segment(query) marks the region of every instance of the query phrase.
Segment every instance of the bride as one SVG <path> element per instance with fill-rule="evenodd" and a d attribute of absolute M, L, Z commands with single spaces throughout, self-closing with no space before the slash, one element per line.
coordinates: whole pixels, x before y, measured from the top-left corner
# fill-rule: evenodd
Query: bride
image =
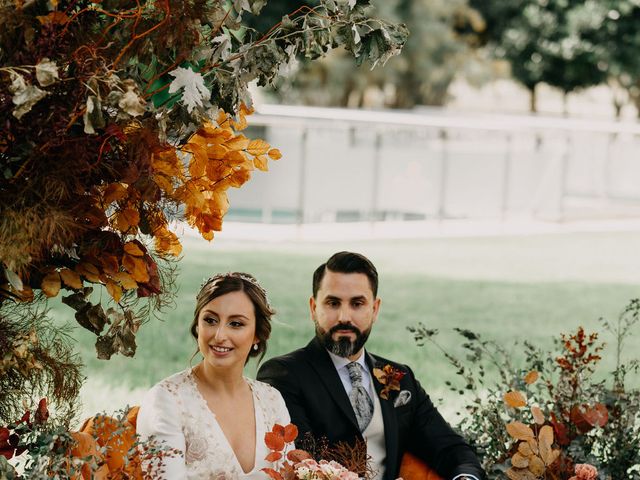
<path fill-rule="evenodd" d="M 137 429 L 143 439 L 152 436 L 165 445 L 180 451 L 180 455 L 163 459 L 160 478 L 173 480 L 202 478 L 221 479 L 265 479 L 262 467 L 272 467 L 264 459 L 269 452 L 263 441 L 266 432 L 270 431 L 275 423 L 285 425 L 291 422 L 285 404 L 279 392 L 267 384 L 243 377 L 243 368 L 250 357 L 264 356 L 271 329 L 270 321 L 273 311 L 268 303 L 265 291 L 251 275 L 235 272 L 213 276 L 205 283 L 198 294 L 191 334 L 196 340 L 203 360 L 195 366 L 164 379 L 149 391 L 142 402 L 137 421 Z"/>

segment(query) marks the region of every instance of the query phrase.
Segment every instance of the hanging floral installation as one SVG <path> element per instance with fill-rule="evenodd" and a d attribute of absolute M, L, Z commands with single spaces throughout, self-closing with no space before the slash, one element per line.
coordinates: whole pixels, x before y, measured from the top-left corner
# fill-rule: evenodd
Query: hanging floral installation
<path fill-rule="evenodd" d="M 183 220 L 210 241 L 219 230 L 228 207 L 227 189 L 242 187 L 256 169 L 266 171 L 271 161 L 280 159 L 281 152 L 264 141 L 243 135 L 253 109 L 248 84 L 266 85 L 295 64 L 297 58 L 316 59 L 339 45 L 351 52 L 358 63 L 381 64 L 399 52 L 407 37 L 406 27 L 374 18 L 367 0 L 321 0 L 316 8 L 300 7 L 264 34 L 245 27 L 244 20 L 260 13 L 266 0 L 95 0 L 0 0 L 0 350 L 0 390 L 9 393 L 0 400 L 0 424 L 10 424 L 24 409 L 45 395 L 58 413 L 76 397 L 82 382 L 80 363 L 66 329 L 46 319 L 46 300 L 58 296 L 75 311 L 77 323 L 95 334 L 97 357 L 107 359 L 116 354 L 134 356 L 138 329 L 172 299 L 175 263 L 182 249 L 174 223 Z"/>

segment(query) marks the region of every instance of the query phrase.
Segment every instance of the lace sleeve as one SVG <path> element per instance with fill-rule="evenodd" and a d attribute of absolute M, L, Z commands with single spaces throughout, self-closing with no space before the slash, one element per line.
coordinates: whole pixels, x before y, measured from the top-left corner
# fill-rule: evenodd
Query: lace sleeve
<path fill-rule="evenodd" d="M 153 437 L 159 442 L 161 446 L 179 450 L 182 453 L 163 459 L 161 466 L 158 461 L 153 465 L 146 464 L 142 466 L 146 469 L 152 467 L 154 471 L 154 478 L 170 480 L 179 480 L 186 479 L 187 475 L 184 456 L 185 448 L 185 438 L 182 430 L 180 410 L 178 404 L 177 396 L 166 388 L 163 384 L 157 384 L 145 396 L 141 404 L 137 421 L 137 431 L 140 435 L 142 440 Z"/>

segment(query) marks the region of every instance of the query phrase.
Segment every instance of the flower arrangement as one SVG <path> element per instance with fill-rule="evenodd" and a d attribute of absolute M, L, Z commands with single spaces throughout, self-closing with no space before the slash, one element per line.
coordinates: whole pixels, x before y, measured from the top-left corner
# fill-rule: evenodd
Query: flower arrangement
<path fill-rule="evenodd" d="M 593 377 L 605 349 L 598 333 L 586 333 L 581 326 L 574 334 L 563 335 L 556 342 L 556 351 L 544 352 L 529 342 L 523 343 L 524 365 L 515 366 L 512 355 L 501 345 L 467 330 L 457 330 L 464 340 L 467 364 L 444 348 L 435 340 L 438 332 L 421 326 L 411 329 L 420 345 L 429 343 L 440 349 L 462 379 L 466 388 L 460 388 L 451 383 L 451 389 L 466 397 L 466 413 L 458 426 L 475 447 L 490 478 L 518 480 L 550 479 L 555 480 L 629 480 L 640 479 L 640 390 L 628 386 L 627 374 L 640 371 L 639 359 L 624 361 L 622 355 L 624 340 L 640 320 L 640 300 L 633 300 L 623 311 L 617 322 L 602 322 L 604 330 L 614 336 L 616 348 L 616 365 L 609 384 Z"/>
<path fill-rule="evenodd" d="M 396 391 L 400 391 L 400 381 L 407 373 L 388 364 L 380 368 L 374 368 L 373 371 L 374 376 L 383 386 L 380 392 L 380 397 L 386 400 L 389 396 L 390 391 L 394 390 Z"/>
<path fill-rule="evenodd" d="M 265 443 L 271 451 L 265 459 L 274 464 L 274 468 L 264 468 L 262 469 L 272 480 L 359 480 L 359 475 L 351 471 L 335 460 L 316 460 L 306 451 L 293 447 L 293 443 L 299 434 L 296 426 L 292 424 L 284 426 L 275 424 L 271 432 L 265 433 Z"/>

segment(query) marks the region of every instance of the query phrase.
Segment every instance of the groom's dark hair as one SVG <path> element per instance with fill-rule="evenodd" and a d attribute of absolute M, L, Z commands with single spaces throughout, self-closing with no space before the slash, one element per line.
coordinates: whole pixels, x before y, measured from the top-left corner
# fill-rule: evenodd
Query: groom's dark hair
<path fill-rule="evenodd" d="M 378 274 L 376 268 L 369 259 L 362 255 L 357 253 L 344 251 L 333 254 L 327 261 L 316 269 L 313 275 L 313 282 L 312 286 L 313 296 L 315 298 L 325 274 L 326 270 L 338 273 L 361 273 L 366 275 L 369 281 L 374 298 L 377 298 L 378 282 Z"/>

